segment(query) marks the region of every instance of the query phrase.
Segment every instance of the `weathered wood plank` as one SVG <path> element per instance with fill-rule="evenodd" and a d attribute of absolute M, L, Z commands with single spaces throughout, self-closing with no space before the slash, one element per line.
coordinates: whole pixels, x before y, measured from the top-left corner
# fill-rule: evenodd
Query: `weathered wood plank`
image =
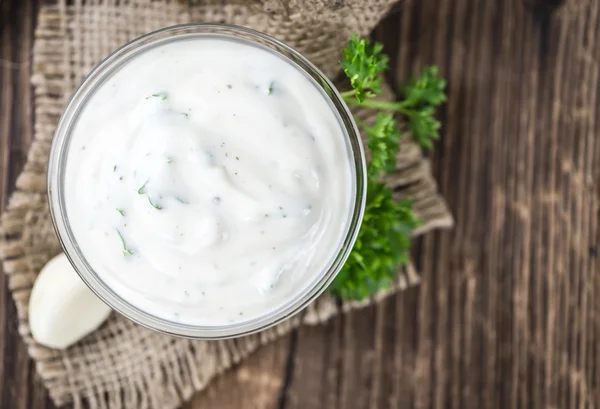
<path fill-rule="evenodd" d="M 292 337 L 288 336 L 277 341 L 268 348 L 262 348 L 249 357 L 246 361 L 237 368 L 214 381 L 205 393 L 197 394 L 191 401 L 184 405 L 184 409 L 190 408 L 249 409 L 272 408 L 279 407 L 281 399 L 280 392 L 284 387 L 287 364 L 289 357 L 289 350 Z"/>
<path fill-rule="evenodd" d="M 31 52 L 37 6 L 36 1 L 2 1 L 0 5 L 0 212 L 5 208 L 16 179 L 24 164 L 27 151 L 33 137 L 33 107 L 30 88 Z M 39 409 L 51 407 L 47 395 L 35 373 L 32 363 L 28 357 L 26 349 L 18 333 L 16 318 L 16 310 L 7 287 L 7 280 L 0 269 L 0 407 L 19 409 Z"/>
<path fill-rule="evenodd" d="M 423 281 L 416 300 L 408 300 L 409 292 L 396 297 L 416 319 L 408 324 L 384 310 L 384 322 L 394 325 L 412 341 L 401 346 L 404 356 L 387 356 L 390 361 L 398 360 L 406 375 L 400 381 L 415 401 L 400 400 L 396 392 L 380 392 L 398 401 L 381 401 L 379 407 L 468 408 L 484 407 L 561 408 L 594 407 L 598 401 L 598 352 L 592 341 L 598 334 L 598 222 L 598 176 L 600 165 L 597 142 L 598 44 L 598 3 L 591 1 L 568 2 L 560 9 L 526 5 L 519 1 L 493 2 L 451 1 L 447 8 L 437 1 L 408 2 L 397 20 L 386 22 L 396 30 L 398 58 L 392 65 L 398 79 L 427 63 L 438 63 L 449 80 L 450 101 L 444 114 L 445 134 L 434 155 L 436 176 L 457 217 L 458 225 L 452 233 L 438 233 L 424 238 L 418 252 Z M 365 382 L 361 391 L 341 388 L 334 407 L 364 407 L 360 395 L 375 396 L 381 382 Z M 360 378 L 382 379 L 381 366 L 375 360 Z M 300 337 L 296 360 L 304 360 L 322 351 L 304 347 Z M 331 365 L 295 374 L 305 380 L 336 366 Z M 345 355 L 358 356 L 366 351 L 337 341 Z M 311 395 L 303 383 L 293 381 L 290 395 Z M 373 333 L 361 333 L 363 338 L 374 339 L 377 350 L 382 329 L 376 325 Z M 355 314 L 373 318 L 371 310 Z M 326 407 L 306 402 L 305 408 Z"/>
<path fill-rule="evenodd" d="M 427 64 L 436 63 L 449 81 L 449 101 L 442 113 L 445 133 L 433 152 L 433 170 L 457 220 L 455 231 L 431 234 L 416 244 L 414 253 L 423 277 L 422 284 L 371 308 L 345 316 L 318 327 L 304 328 L 265 348 L 212 384 L 207 392 L 196 397 L 184 409 L 214 408 L 376 408 L 380 409 L 429 408 L 469 409 L 490 408 L 593 408 L 600 402 L 600 270 L 598 266 L 600 191 L 599 93 L 600 57 L 600 4 L 593 0 L 548 1 L 538 0 L 422 0 L 404 2 L 374 33 L 392 57 L 390 77 L 395 84 Z M 1 0 L 0 9 L 0 211 L 5 205 L 32 135 L 29 71 L 31 37 L 36 5 L 31 1 Z M 0 272 L 0 408 L 46 408 L 52 407 L 28 360 L 16 327 L 16 313 Z"/>

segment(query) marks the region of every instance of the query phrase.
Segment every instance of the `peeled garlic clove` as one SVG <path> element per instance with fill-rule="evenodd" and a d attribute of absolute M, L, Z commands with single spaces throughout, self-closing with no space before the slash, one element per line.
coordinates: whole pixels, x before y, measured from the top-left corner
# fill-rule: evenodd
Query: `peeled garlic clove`
<path fill-rule="evenodd" d="M 111 309 L 105 304 L 85 285 L 64 254 L 60 254 L 48 262 L 41 271 L 34 284 L 29 303 L 29 322 L 33 338 L 39 343 L 48 347 L 62 349 L 71 345 L 101 325 L 109 316 Z"/>

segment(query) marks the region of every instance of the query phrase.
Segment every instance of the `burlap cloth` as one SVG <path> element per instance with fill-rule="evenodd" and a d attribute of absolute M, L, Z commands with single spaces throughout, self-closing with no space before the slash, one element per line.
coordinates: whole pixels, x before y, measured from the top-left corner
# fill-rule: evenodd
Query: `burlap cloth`
<path fill-rule="evenodd" d="M 189 22 L 223 22 L 247 26 L 265 32 L 297 48 L 330 77 L 339 73 L 340 52 L 352 33 L 367 35 L 395 0 L 236 0 L 183 2 L 142 0 L 120 1 L 114 0 L 67 3 L 61 0 L 57 4 L 42 7 L 39 17 L 34 49 L 33 83 L 35 87 L 35 137 L 24 169 L 17 182 L 17 189 L 1 219 L 0 256 L 18 310 L 19 328 L 40 375 L 57 405 L 73 402 L 75 407 L 140 409 L 145 408 L 166 409 L 175 408 L 197 391 L 204 389 L 214 377 L 246 357 L 260 346 L 301 325 L 317 324 L 339 313 L 362 307 L 417 282 L 419 277 L 410 265 L 400 273 L 394 287 L 363 303 L 338 303 L 326 294 L 303 312 L 277 327 L 258 334 L 235 340 L 206 342 L 172 338 L 142 328 L 114 313 L 104 326 L 64 352 L 41 347 L 32 339 L 28 323 L 28 301 L 33 283 L 41 267 L 61 250 L 51 225 L 46 196 L 46 168 L 51 139 L 61 111 L 73 90 L 94 65 L 120 45 L 146 32 L 170 25 Z M 414 212 L 424 221 L 417 234 L 439 227 L 451 226 L 452 220 L 431 176 L 428 161 L 422 157 L 420 149 L 411 142 L 403 142 L 398 160 L 399 169 L 388 181 L 396 187 L 398 197 L 415 199 Z M 373 112 L 356 112 L 365 120 L 373 119 Z"/>

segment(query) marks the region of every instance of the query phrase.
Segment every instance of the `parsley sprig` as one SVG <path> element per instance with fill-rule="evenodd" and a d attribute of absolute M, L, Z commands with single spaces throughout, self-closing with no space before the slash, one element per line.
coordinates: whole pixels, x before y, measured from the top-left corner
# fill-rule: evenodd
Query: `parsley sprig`
<path fill-rule="evenodd" d="M 402 137 L 395 115 L 400 114 L 414 140 L 423 148 L 432 149 L 434 140 L 439 138 L 440 123 L 434 117 L 435 109 L 446 100 L 445 91 L 446 81 L 438 76 L 438 70 L 435 66 L 426 68 L 420 76 L 408 82 L 402 89 L 402 99 L 397 102 L 388 102 L 375 99 L 381 92 L 382 75 L 388 68 L 388 57 L 382 53 L 382 44 L 371 43 L 354 35 L 343 52 L 342 66 L 350 81 L 352 89 L 341 94 L 347 104 L 373 108 L 379 111 L 373 126 L 361 125 L 367 136 L 371 156 L 367 168 L 367 194 L 364 218 L 353 249 L 346 263 L 331 285 L 330 290 L 333 294 L 342 298 L 359 300 L 371 296 L 381 289 L 391 286 L 400 266 L 408 263 L 412 230 L 420 224 L 411 211 L 412 202 L 407 200 L 397 202 L 393 198 L 393 191 L 382 182 L 382 176 L 395 170 L 399 143 Z"/>
<path fill-rule="evenodd" d="M 433 140 L 439 139 L 440 122 L 434 118 L 435 111 L 438 106 L 446 101 L 445 89 L 446 81 L 438 75 L 438 66 L 426 67 L 419 77 L 411 79 L 406 85 L 401 88 L 401 101 L 391 102 L 376 100 L 375 97 L 381 94 L 382 75 L 388 68 L 388 58 L 385 54 L 381 54 L 382 45 L 378 43 L 371 43 L 354 35 L 349 42 L 348 46 L 343 52 L 345 58 L 341 62 L 342 67 L 349 78 L 353 89 L 341 94 L 347 104 L 374 108 L 389 113 L 397 112 L 402 115 L 414 140 L 424 148 L 429 149 L 433 148 Z"/>

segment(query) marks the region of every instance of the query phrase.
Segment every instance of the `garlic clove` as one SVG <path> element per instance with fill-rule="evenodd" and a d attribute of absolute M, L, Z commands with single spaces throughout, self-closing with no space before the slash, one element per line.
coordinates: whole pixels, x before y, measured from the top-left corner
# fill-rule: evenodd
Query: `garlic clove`
<path fill-rule="evenodd" d="M 51 260 L 43 267 L 34 284 L 29 301 L 29 322 L 33 338 L 39 343 L 52 348 L 63 349 L 73 344 L 100 326 L 109 316 L 111 309 L 103 302 L 85 285 L 64 254 L 60 254 Z"/>

